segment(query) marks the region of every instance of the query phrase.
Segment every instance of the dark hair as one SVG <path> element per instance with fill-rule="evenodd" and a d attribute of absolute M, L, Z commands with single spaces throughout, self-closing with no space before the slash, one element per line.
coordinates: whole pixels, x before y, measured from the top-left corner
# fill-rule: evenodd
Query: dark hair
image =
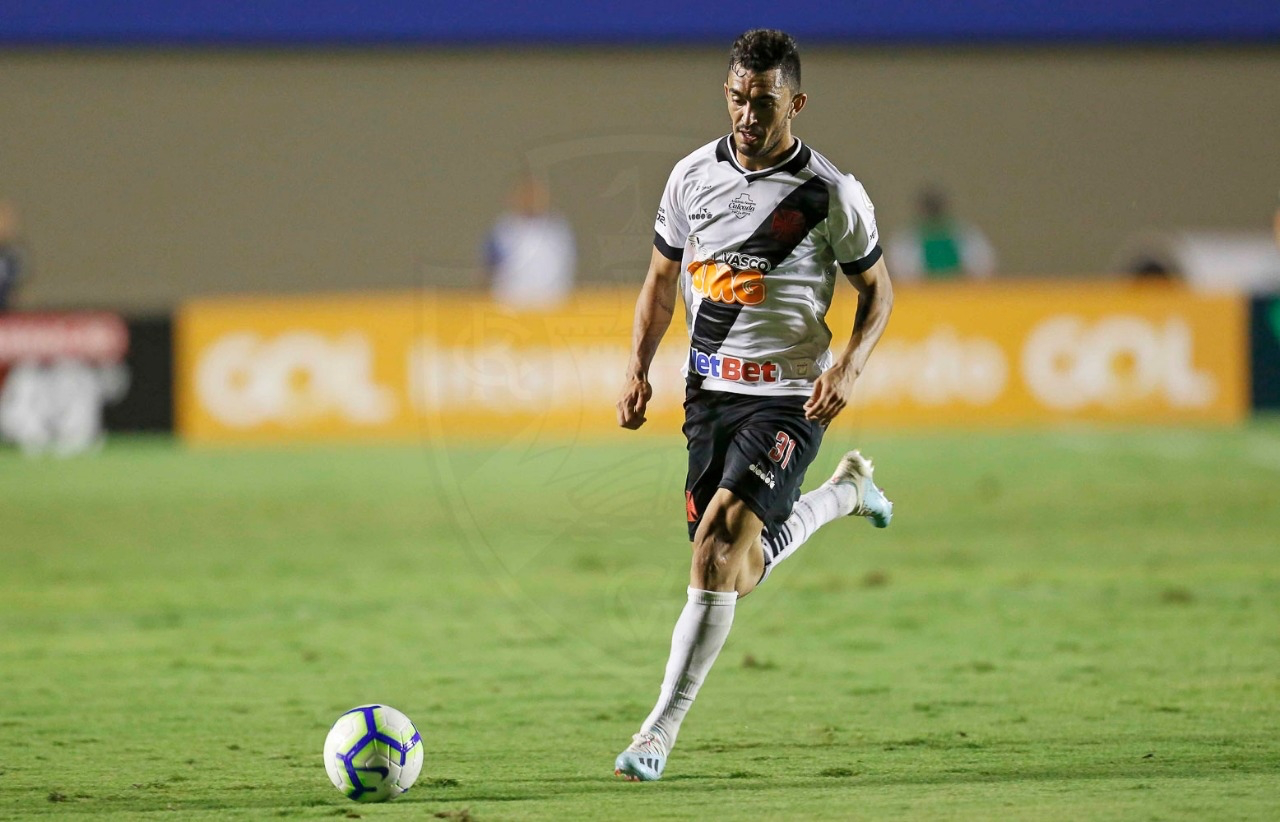
<path fill-rule="evenodd" d="M 782 31 L 770 29 L 753 29 L 742 34 L 734 42 L 730 52 L 729 67 L 731 72 L 736 66 L 757 73 L 769 71 L 776 68 L 780 70 L 780 79 L 794 92 L 799 92 L 801 81 L 801 69 L 798 48 L 794 38 Z"/>

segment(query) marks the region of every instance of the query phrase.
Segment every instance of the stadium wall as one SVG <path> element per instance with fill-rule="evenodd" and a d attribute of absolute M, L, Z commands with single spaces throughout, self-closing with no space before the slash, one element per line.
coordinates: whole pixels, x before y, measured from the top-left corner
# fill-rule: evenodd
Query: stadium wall
<path fill-rule="evenodd" d="M 473 286 L 482 238 L 518 168 L 529 166 L 548 176 L 553 198 L 578 229 L 583 282 L 601 285 L 638 283 L 648 256 L 654 204 L 673 161 L 726 129 L 719 88 L 724 68 L 723 46 L 533 50 L 83 51 L 11 50 L 0 52 L 0 156 L 4 161 L 0 196 L 18 203 L 32 262 L 17 304 L 30 308 L 107 306 L 131 313 L 171 310 L 187 298 L 209 294 Z M 805 82 L 812 102 L 796 126 L 800 135 L 867 182 L 886 234 L 905 223 L 916 186 L 934 180 L 952 191 L 959 212 L 988 230 L 1009 273 L 1035 275 L 1105 271 L 1122 240 L 1139 229 L 1184 226 L 1265 229 L 1274 210 L 1276 137 L 1280 132 L 1280 53 L 1273 47 L 892 49 L 816 46 L 806 50 Z"/>

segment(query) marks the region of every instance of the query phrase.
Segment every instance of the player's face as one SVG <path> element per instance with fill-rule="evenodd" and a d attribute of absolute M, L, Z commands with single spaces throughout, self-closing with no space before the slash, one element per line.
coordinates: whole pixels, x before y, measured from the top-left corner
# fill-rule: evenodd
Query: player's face
<path fill-rule="evenodd" d="M 757 73 L 734 65 L 730 70 L 725 88 L 725 93 L 732 124 L 734 141 L 739 159 L 745 167 L 755 169 L 766 168 L 792 147 L 790 124 L 806 102 L 806 94 L 794 94 L 781 80 L 779 68 Z"/>

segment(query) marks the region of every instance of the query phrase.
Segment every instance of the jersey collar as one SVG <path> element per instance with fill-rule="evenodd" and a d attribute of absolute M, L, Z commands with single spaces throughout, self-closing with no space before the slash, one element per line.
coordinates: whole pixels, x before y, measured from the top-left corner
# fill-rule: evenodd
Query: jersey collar
<path fill-rule="evenodd" d="M 766 169 L 753 171 L 745 169 L 737 160 L 731 133 L 718 142 L 716 149 L 716 159 L 720 162 L 727 162 L 750 182 L 780 172 L 795 174 L 808 164 L 812 152 L 799 138 L 795 138 L 795 144 L 789 154 L 776 165 Z"/>

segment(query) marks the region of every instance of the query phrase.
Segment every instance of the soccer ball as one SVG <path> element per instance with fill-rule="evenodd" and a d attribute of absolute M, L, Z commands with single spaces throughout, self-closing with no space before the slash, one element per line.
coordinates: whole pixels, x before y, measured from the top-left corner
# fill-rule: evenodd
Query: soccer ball
<path fill-rule="evenodd" d="M 359 802 L 380 802 L 395 798 L 409 789 L 418 777 L 423 763 L 423 749 L 421 737 L 411 720 L 401 712 L 388 706 L 374 704 L 356 707 L 341 715 L 329 731 L 324 747 L 325 767 L 332 782 L 346 797 Z"/>

